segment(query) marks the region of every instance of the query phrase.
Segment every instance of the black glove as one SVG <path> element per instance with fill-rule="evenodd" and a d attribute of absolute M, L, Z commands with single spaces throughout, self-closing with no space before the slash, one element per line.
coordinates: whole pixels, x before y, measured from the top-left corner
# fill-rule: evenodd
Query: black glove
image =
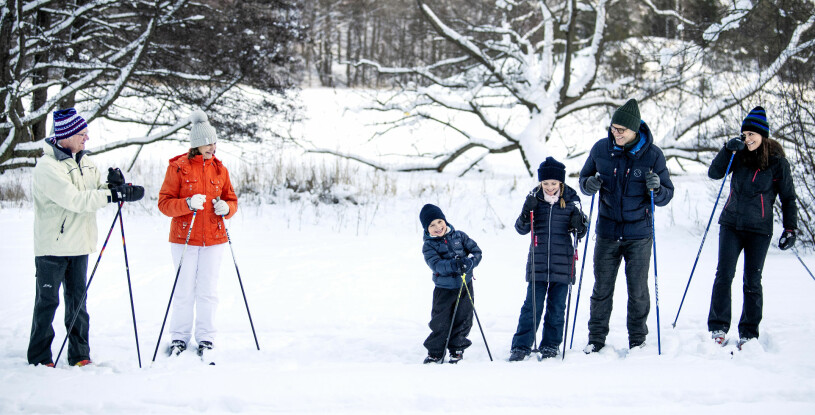
<path fill-rule="evenodd" d="M 588 178 L 584 183 L 584 190 L 590 194 L 594 195 L 593 194 L 600 190 L 603 182 L 598 173 L 594 176 Z"/>
<path fill-rule="evenodd" d="M 463 258 L 456 258 L 457 265 L 459 270 L 459 273 L 463 274 L 472 269 L 473 265 L 473 261 L 470 257 L 467 257 Z"/>
<path fill-rule="evenodd" d="M 585 234 L 587 230 L 588 219 L 586 215 L 578 210 L 576 210 L 571 213 L 569 223 L 569 231 L 577 234 L 578 239 L 581 239 Z"/>
<path fill-rule="evenodd" d="M 661 186 L 660 178 L 657 174 L 652 172 L 647 172 L 645 178 L 646 186 L 647 190 L 653 190 L 657 192 L 660 190 Z"/>
<path fill-rule="evenodd" d="M 535 210 L 538 204 L 538 200 L 534 192 L 528 194 L 524 202 L 521 215 L 525 222 L 530 222 L 530 212 Z"/>
<path fill-rule="evenodd" d="M 743 136 L 733 138 L 728 141 L 725 145 L 725 148 L 730 151 L 738 151 L 742 150 L 746 147 Z"/>
<path fill-rule="evenodd" d="M 111 202 L 132 202 L 137 201 L 143 198 L 144 194 L 144 188 L 141 186 L 135 186 L 131 184 L 126 184 L 111 188 Z"/>
<path fill-rule="evenodd" d="M 574 230 L 579 230 L 584 227 L 585 227 L 586 217 L 581 211 L 575 210 L 570 214 L 569 229 Z"/>
<path fill-rule="evenodd" d="M 781 250 L 787 250 L 793 247 L 796 241 L 796 236 L 794 230 L 785 230 L 782 234 L 779 240 L 778 245 Z"/>
<path fill-rule="evenodd" d="M 122 173 L 119 168 L 114 168 L 110 167 L 108 172 L 107 181 L 108 187 L 109 189 L 114 187 L 123 185 L 125 184 L 125 180 Z"/>

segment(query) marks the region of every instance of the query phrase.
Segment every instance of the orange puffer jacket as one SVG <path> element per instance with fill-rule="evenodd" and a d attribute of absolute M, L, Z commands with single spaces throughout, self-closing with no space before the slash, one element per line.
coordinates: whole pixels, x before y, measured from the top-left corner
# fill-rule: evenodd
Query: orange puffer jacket
<path fill-rule="evenodd" d="M 205 194 L 206 198 L 203 210 L 197 212 L 188 244 L 196 246 L 206 246 L 226 243 L 228 240 L 223 219 L 215 214 L 211 200 L 219 197 L 229 205 L 230 211 L 226 216 L 228 220 L 237 210 L 237 197 L 233 189 L 227 168 L 215 157 L 205 161 L 200 154 L 189 160 L 186 153 L 171 159 L 159 194 L 158 207 L 162 213 L 173 218 L 170 229 L 169 242 L 184 244 L 193 215 L 187 204 L 186 199 L 196 194 Z"/>

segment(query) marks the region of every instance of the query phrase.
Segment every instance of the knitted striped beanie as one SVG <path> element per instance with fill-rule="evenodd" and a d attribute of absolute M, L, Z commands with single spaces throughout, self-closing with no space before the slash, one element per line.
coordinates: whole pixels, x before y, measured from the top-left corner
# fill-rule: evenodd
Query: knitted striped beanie
<path fill-rule="evenodd" d="M 750 131 L 758 133 L 765 138 L 769 136 L 769 126 L 766 115 L 765 109 L 761 106 L 757 106 L 749 112 L 748 116 L 744 120 L 742 124 L 741 131 Z"/>
<path fill-rule="evenodd" d="M 54 131 L 54 135 L 51 139 L 55 145 L 57 141 L 69 138 L 87 127 L 86 120 L 79 115 L 74 108 L 68 108 L 66 109 L 58 110 L 53 112 Z"/>

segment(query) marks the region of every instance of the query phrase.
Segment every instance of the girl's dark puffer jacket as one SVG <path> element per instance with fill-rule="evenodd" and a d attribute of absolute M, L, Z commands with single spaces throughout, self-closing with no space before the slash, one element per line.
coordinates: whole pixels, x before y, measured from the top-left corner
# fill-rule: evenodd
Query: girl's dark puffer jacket
<path fill-rule="evenodd" d="M 535 249 L 535 280 L 540 281 L 566 283 L 571 283 L 574 259 L 574 242 L 569 231 L 570 219 L 572 212 L 582 213 L 577 204 L 580 200 L 575 190 L 565 184 L 563 197 L 566 202 L 565 208 L 561 208 L 559 202 L 552 205 L 543 199 L 543 193 L 538 185 L 533 191 L 538 199 L 538 205 L 534 212 L 534 227 L 537 243 Z M 522 213 L 515 222 L 515 229 L 519 234 L 526 235 L 531 231 L 531 224 L 528 216 Z M 530 248 L 526 268 L 526 282 L 531 281 L 532 246 Z M 586 232 L 585 219 L 584 215 L 584 226 L 577 230 L 578 238 L 582 238 Z"/>

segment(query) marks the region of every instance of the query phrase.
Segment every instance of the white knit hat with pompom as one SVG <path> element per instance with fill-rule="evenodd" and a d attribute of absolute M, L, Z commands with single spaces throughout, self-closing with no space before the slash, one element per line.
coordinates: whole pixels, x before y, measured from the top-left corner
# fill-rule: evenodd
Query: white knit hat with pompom
<path fill-rule="evenodd" d="M 217 143 L 217 135 L 215 129 L 209 124 L 207 115 L 202 110 L 196 110 L 189 116 L 190 124 L 190 147 L 195 148 L 207 145 Z"/>

